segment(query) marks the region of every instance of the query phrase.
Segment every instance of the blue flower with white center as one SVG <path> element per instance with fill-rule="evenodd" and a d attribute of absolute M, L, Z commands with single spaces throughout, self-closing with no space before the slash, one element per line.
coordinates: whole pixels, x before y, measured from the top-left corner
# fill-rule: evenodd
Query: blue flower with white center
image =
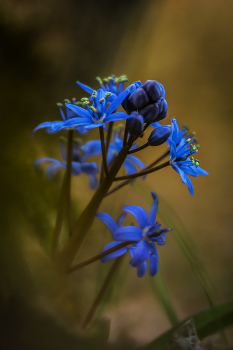
<path fill-rule="evenodd" d="M 123 112 L 118 112 L 114 113 L 119 106 L 129 93 L 128 89 L 124 91 L 117 96 L 111 92 L 107 92 L 102 89 L 98 89 L 97 91 L 94 90 L 92 94 L 92 106 L 89 106 L 90 102 L 88 98 L 81 99 L 86 109 L 72 104 L 67 104 L 65 105 L 80 117 L 78 117 L 73 119 L 68 123 L 70 127 L 77 127 L 83 125 L 87 129 L 97 128 L 102 126 L 107 130 L 105 123 L 116 121 L 124 120 L 130 118 L 130 116 Z M 110 101 L 111 102 L 110 106 L 106 107 Z"/>
<path fill-rule="evenodd" d="M 167 141 L 170 148 L 170 163 L 173 169 L 181 176 L 182 182 L 186 184 L 188 187 L 190 194 L 193 195 L 193 186 L 191 181 L 187 175 L 197 177 L 198 175 L 202 175 L 206 176 L 209 174 L 199 166 L 200 161 L 189 156 L 191 156 L 197 152 L 197 147 L 198 146 L 194 145 L 195 140 L 191 138 L 192 134 L 186 137 L 185 137 L 185 129 L 180 131 L 177 123 L 176 119 L 172 119 L 172 132 L 170 136 Z"/>
<path fill-rule="evenodd" d="M 90 188 L 94 189 L 98 185 L 98 181 L 96 175 L 99 171 L 97 164 L 94 162 L 88 162 L 90 163 L 84 162 L 91 156 L 97 156 L 101 154 L 101 145 L 100 140 L 89 141 L 83 145 L 81 145 L 80 141 L 76 141 L 74 140 L 72 156 L 72 160 L 71 171 L 72 175 L 77 176 L 83 173 L 88 175 L 89 179 L 89 184 Z M 50 158 L 44 157 L 46 158 L 41 158 L 35 161 L 35 168 L 37 172 L 39 167 L 42 162 L 50 162 L 46 169 L 46 176 L 50 179 L 52 179 L 59 169 L 64 168 L 62 169 L 66 170 L 67 164 L 66 152 L 61 142 L 60 147 L 63 160 L 61 161 L 56 159 Z"/>
<path fill-rule="evenodd" d="M 123 143 L 121 130 L 113 132 L 112 143 L 110 143 L 107 155 L 107 164 L 110 166 L 115 158 L 123 147 Z M 144 163 L 138 158 L 130 154 L 126 157 L 126 158 L 123 164 L 123 167 L 127 173 L 128 174 L 133 174 L 137 172 L 137 168 L 138 166 L 140 170 L 143 170 L 145 167 Z M 131 150 L 137 148 L 136 144 L 132 146 Z"/>
<path fill-rule="evenodd" d="M 70 129 L 70 127 L 66 125 L 67 121 L 71 120 L 72 118 L 76 117 L 76 114 L 75 114 L 66 107 L 66 114 L 63 112 L 61 103 L 56 104 L 58 105 L 62 119 L 62 121 L 45 122 L 40 124 L 33 130 L 32 135 L 33 135 L 35 131 L 40 129 L 42 128 L 46 128 L 48 133 L 54 133 L 63 129 Z M 82 134 L 87 132 L 87 130 L 82 126 L 78 126 L 80 127 L 74 127 L 74 129 L 78 132 Z M 75 105 L 78 103 L 78 104 L 81 102 L 76 102 L 76 100 L 74 97 L 72 100 L 72 104 Z M 70 101 L 66 99 L 65 101 L 69 103 L 70 103 Z"/>
<path fill-rule="evenodd" d="M 161 229 L 159 224 L 156 220 L 155 222 L 158 205 L 158 198 L 154 192 L 152 192 L 153 203 L 150 212 L 149 217 L 144 209 L 135 205 L 124 206 L 123 210 L 128 213 L 134 216 L 140 227 L 137 227 L 133 225 L 129 226 L 122 226 L 122 222 L 124 219 L 124 214 L 120 216 L 117 225 L 108 213 L 97 213 L 97 218 L 104 222 L 112 234 L 114 241 L 108 244 L 104 247 L 103 252 L 118 245 L 123 242 L 128 242 L 136 241 L 120 249 L 108 255 L 101 259 L 102 262 L 106 262 L 123 255 L 129 250 L 131 257 L 130 265 L 137 268 L 137 273 L 138 277 L 143 277 L 147 268 L 147 262 L 149 259 L 149 271 L 151 276 L 154 276 L 158 270 L 158 253 L 155 244 L 160 245 L 164 245 L 166 241 L 164 234 L 170 231 L 172 229 Z"/>
<path fill-rule="evenodd" d="M 110 92 L 118 96 L 122 91 L 123 91 L 125 82 L 129 81 L 128 80 L 126 75 L 123 75 L 119 77 L 115 77 L 114 75 L 111 76 L 102 80 L 100 77 L 96 77 L 96 79 L 100 86 L 100 88 L 107 92 Z M 85 91 L 91 95 L 93 94 L 94 89 L 93 89 L 90 87 L 77 81 L 77 84 Z"/>

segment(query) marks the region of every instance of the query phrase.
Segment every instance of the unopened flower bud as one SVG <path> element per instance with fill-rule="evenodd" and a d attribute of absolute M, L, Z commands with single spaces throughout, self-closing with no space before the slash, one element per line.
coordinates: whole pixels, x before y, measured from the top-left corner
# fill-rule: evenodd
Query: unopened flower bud
<path fill-rule="evenodd" d="M 162 93 L 161 84 L 153 80 L 147 80 L 142 86 L 143 90 L 144 89 L 148 96 L 151 101 L 152 102 L 156 102 L 162 97 Z"/>
<path fill-rule="evenodd" d="M 139 88 L 130 96 L 129 100 L 133 105 L 136 109 L 141 109 L 149 104 L 149 102 L 150 102 L 146 92 L 142 88 Z"/>
<path fill-rule="evenodd" d="M 167 141 L 168 137 L 170 136 L 172 129 L 170 125 L 165 125 L 167 126 L 162 126 L 153 130 L 148 139 L 148 144 L 151 146 L 157 146 L 162 144 Z"/>
<path fill-rule="evenodd" d="M 132 112 L 131 114 L 131 118 L 127 119 L 127 125 L 128 131 L 131 136 L 135 136 L 135 137 L 140 135 L 141 134 L 143 130 L 143 126 L 144 122 L 143 118 L 140 114 L 136 112 Z"/>
<path fill-rule="evenodd" d="M 152 104 L 151 104 L 140 110 L 139 111 L 140 115 L 142 115 L 145 123 L 152 123 L 156 121 L 157 121 L 157 117 L 160 111 L 159 105 L 156 103 Z"/>
<path fill-rule="evenodd" d="M 127 87 L 127 90 L 131 92 L 130 93 L 125 99 L 122 103 L 122 106 L 125 111 L 129 114 L 137 109 L 132 103 L 129 99 L 133 93 L 135 91 L 143 84 L 139 81 L 134 82 L 134 83 Z"/>

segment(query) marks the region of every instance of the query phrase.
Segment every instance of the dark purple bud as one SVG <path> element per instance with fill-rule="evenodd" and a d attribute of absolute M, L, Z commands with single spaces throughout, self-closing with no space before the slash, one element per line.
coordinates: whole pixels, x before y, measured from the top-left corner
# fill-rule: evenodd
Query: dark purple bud
<path fill-rule="evenodd" d="M 147 105 L 149 104 L 149 99 L 146 93 L 142 88 L 138 88 L 138 89 L 134 91 L 132 95 L 130 96 L 129 100 L 136 109 L 141 109 Z"/>
<path fill-rule="evenodd" d="M 142 86 L 143 90 L 144 89 L 148 96 L 151 101 L 152 102 L 156 102 L 162 97 L 162 93 L 163 93 L 161 88 L 161 84 L 153 80 L 147 80 Z"/>
<path fill-rule="evenodd" d="M 161 92 L 161 97 L 165 98 L 165 90 L 162 84 L 158 82 L 159 86 L 160 84 Z"/>
<path fill-rule="evenodd" d="M 127 125 L 128 131 L 131 136 L 135 136 L 135 137 L 140 135 L 141 134 L 143 130 L 144 122 L 143 118 L 140 114 L 136 112 L 132 112 L 131 114 L 131 118 L 127 119 Z"/>
<path fill-rule="evenodd" d="M 136 111 L 137 108 L 133 105 L 131 101 L 129 101 L 130 96 L 132 95 L 134 91 L 136 91 L 140 86 L 141 88 L 142 83 L 140 81 L 136 81 L 126 88 L 130 91 L 130 93 L 122 103 L 122 106 L 125 111 L 129 114 L 134 111 Z"/>
<path fill-rule="evenodd" d="M 167 141 L 168 137 L 170 136 L 172 129 L 170 125 L 165 125 L 167 126 L 162 126 L 153 130 L 148 139 L 148 144 L 151 146 L 157 146 L 162 144 Z"/>
<path fill-rule="evenodd" d="M 165 99 L 161 98 L 161 101 L 157 103 L 160 105 L 160 111 L 155 121 L 158 122 L 160 120 L 164 119 L 167 115 L 168 109 L 168 105 Z"/>
<path fill-rule="evenodd" d="M 140 115 L 142 115 L 144 119 L 144 123 L 152 123 L 156 121 L 157 121 L 157 116 L 159 115 L 160 111 L 160 107 L 158 103 L 153 103 L 155 104 L 151 104 L 140 110 L 139 111 Z"/>

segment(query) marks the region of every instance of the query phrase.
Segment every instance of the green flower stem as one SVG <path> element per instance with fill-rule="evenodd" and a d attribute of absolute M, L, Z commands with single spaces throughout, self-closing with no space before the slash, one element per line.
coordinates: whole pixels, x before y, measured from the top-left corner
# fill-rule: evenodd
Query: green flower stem
<path fill-rule="evenodd" d="M 118 245 L 107 250 L 97 255 L 92 258 L 80 263 L 75 265 L 67 270 L 67 273 L 71 273 L 77 270 L 94 262 L 101 259 L 102 258 L 110 254 L 111 253 L 116 251 L 122 248 L 135 242 L 136 241 L 126 241 L 128 242 L 123 242 L 118 244 Z"/>
<path fill-rule="evenodd" d="M 100 304 L 114 275 L 119 265 L 122 258 L 122 256 L 118 258 L 117 258 L 112 265 L 110 270 L 106 277 L 102 286 L 99 292 L 90 309 L 84 321 L 83 325 L 83 329 L 85 329 L 91 321 L 94 315 L 96 310 Z"/>
<path fill-rule="evenodd" d="M 72 232 L 72 228 L 71 209 L 71 180 L 72 160 L 72 156 L 73 136 L 73 130 L 69 130 L 68 133 L 67 155 L 67 166 L 66 171 L 67 193 L 67 212 L 68 228 L 69 234 L 71 237 Z"/>
<path fill-rule="evenodd" d="M 62 225 L 63 217 L 65 206 L 66 186 L 67 181 L 66 180 L 66 174 L 65 172 L 63 179 L 60 196 L 57 213 L 55 226 L 53 235 L 51 251 L 51 257 L 54 259 L 57 253 L 58 242 L 61 229 Z"/>
<path fill-rule="evenodd" d="M 146 175 L 150 173 L 154 172 L 163 168 L 169 165 L 170 165 L 170 161 L 168 161 L 166 162 L 161 164 L 156 167 L 139 172 L 134 174 L 120 177 L 117 177 L 113 180 L 115 181 L 131 179 L 136 178 L 141 176 Z"/>
<path fill-rule="evenodd" d="M 108 151 L 111 138 L 112 134 L 113 126 L 114 122 L 112 121 L 113 122 L 109 122 L 107 137 L 106 142 L 106 157 L 108 152 Z"/>
<path fill-rule="evenodd" d="M 126 121 L 125 127 L 123 139 L 123 146 L 125 146 L 127 142 L 128 132 L 127 123 Z"/>
<path fill-rule="evenodd" d="M 106 157 L 106 150 L 105 146 L 104 137 L 103 126 L 99 127 L 100 138 L 101 142 L 102 156 L 102 162 L 100 178 L 100 183 L 102 182 L 104 177 L 104 173 L 105 171 L 105 175 L 108 176 L 108 169 Z M 102 171 L 104 170 L 104 172 Z"/>
<path fill-rule="evenodd" d="M 133 179 L 129 179 L 124 181 L 110 190 L 109 190 L 106 195 L 107 196 L 111 194 L 120 189 L 131 182 L 132 180 Z M 151 163 L 145 168 L 145 170 L 150 168 L 155 165 L 169 154 L 170 150 L 168 148 L 163 154 Z"/>
<path fill-rule="evenodd" d="M 58 257 L 58 268 L 64 272 L 68 270 L 81 246 L 84 239 L 88 231 L 91 226 L 94 219 L 97 211 L 101 203 L 112 184 L 126 157 L 129 150 L 132 146 L 133 142 L 133 138 L 129 138 L 127 145 L 123 147 L 114 161 L 110 169 L 109 174 L 102 182 L 89 203 L 79 218 L 73 231 L 72 236 L 68 240 L 65 245 Z"/>
<path fill-rule="evenodd" d="M 139 147 L 128 152 L 128 154 L 130 154 L 135 153 L 149 146 L 148 141 L 147 143 Z"/>

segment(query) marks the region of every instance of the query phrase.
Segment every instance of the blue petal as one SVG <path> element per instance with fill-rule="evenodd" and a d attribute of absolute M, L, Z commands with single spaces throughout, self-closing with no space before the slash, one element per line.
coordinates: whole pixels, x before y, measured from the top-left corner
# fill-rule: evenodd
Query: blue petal
<path fill-rule="evenodd" d="M 115 222 L 112 218 L 108 213 L 106 213 L 100 212 L 102 213 L 98 213 L 97 212 L 96 217 L 104 223 L 105 223 L 105 224 L 108 228 L 112 234 L 114 234 L 118 228 L 117 224 Z"/>
<path fill-rule="evenodd" d="M 106 116 L 108 116 L 115 111 L 124 100 L 129 94 L 130 92 L 128 90 L 124 90 L 126 91 L 121 92 L 117 97 L 111 104 L 107 109 L 106 112 Z"/>
<path fill-rule="evenodd" d="M 124 226 L 126 227 L 121 227 L 116 230 L 113 234 L 113 239 L 117 241 L 138 241 L 142 239 L 142 231 L 139 227 L 131 226 Z"/>
<path fill-rule="evenodd" d="M 89 186 L 91 189 L 95 189 L 96 188 L 98 184 L 98 180 L 96 176 L 94 175 L 89 175 Z"/>
<path fill-rule="evenodd" d="M 65 122 L 64 123 L 64 128 L 69 128 L 81 126 L 83 125 L 86 126 L 93 123 L 93 121 L 92 120 L 88 118 L 77 117 L 75 118 L 70 119 Z"/>
<path fill-rule="evenodd" d="M 58 163 L 52 164 L 47 166 L 46 171 L 46 176 L 50 179 L 52 179 L 59 169 L 61 168 L 65 169 L 65 167 L 63 163 L 61 161 L 59 165 Z"/>
<path fill-rule="evenodd" d="M 144 169 L 145 167 L 144 163 L 138 158 L 137 157 L 132 155 L 128 155 L 126 159 L 129 160 L 136 165 L 141 169 Z"/>
<path fill-rule="evenodd" d="M 150 255 L 149 254 L 149 250 L 148 246 L 144 240 L 143 240 L 137 244 L 135 250 L 134 249 L 134 254 L 130 262 L 130 265 L 133 267 L 138 267 L 144 262 L 148 260 Z"/>
<path fill-rule="evenodd" d="M 150 224 L 154 224 L 157 212 L 158 206 L 158 199 L 157 195 L 153 192 L 151 192 L 152 196 L 154 201 L 151 208 L 149 218 L 149 222 Z"/>
<path fill-rule="evenodd" d="M 79 82 L 80 81 L 75 82 L 85 91 L 90 94 L 92 94 L 94 90 L 88 86 Z"/>
<path fill-rule="evenodd" d="M 99 170 L 97 164 L 95 162 L 91 162 L 89 163 L 85 163 L 81 164 L 81 171 L 86 174 L 91 175 L 93 175 L 99 173 Z"/>
<path fill-rule="evenodd" d="M 127 157 L 123 164 L 123 166 L 128 174 L 132 174 L 137 173 L 137 169 L 136 168 L 132 163 L 127 160 Z"/>
<path fill-rule="evenodd" d="M 129 213 L 134 216 L 138 223 L 141 228 L 144 229 L 148 224 L 148 216 L 145 210 L 139 206 L 133 205 L 128 205 L 123 208 L 123 210 Z"/>
<path fill-rule="evenodd" d="M 149 263 L 149 271 L 151 276 L 154 276 L 158 271 L 158 253 L 154 255 L 151 254 L 150 256 Z"/>
<path fill-rule="evenodd" d="M 203 169 L 198 166 L 197 169 L 197 171 L 199 175 L 208 176 L 208 173 Z"/>
<path fill-rule="evenodd" d="M 173 163 L 171 163 L 171 165 L 176 172 L 180 174 L 183 183 L 187 184 L 190 194 L 193 195 L 193 186 L 191 181 L 187 175 L 177 166 Z"/>
<path fill-rule="evenodd" d="M 84 118 L 87 118 L 92 119 L 92 117 L 88 111 L 81 107 L 77 106 L 73 104 L 65 104 L 67 107 L 80 116 Z"/>
<path fill-rule="evenodd" d="M 54 122 L 45 122 L 40 124 L 32 131 L 31 135 L 32 137 L 35 131 L 40 129 L 42 128 L 46 128 L 53 127 L 51 126 L 55 123 L 64 123 L 60 121 L 56 121 Z"/>
<path fill-rule="evenodd" d="M 102 123 L 94 123 L 92 124 L 91 124 L 87 126 L 86 127 L 87 130 L 100 127 L 101 126 L 103 126 L 105 130 L 105 128 L 106 128 L 104 124 Z"/>
<path fill-rule="evenodd" d="M 51 162 L 56 164 L 60 164 L 60 161 L 56 159 L 44 157 L 44 158 L 37 159 L 34 163 L 35 171 L 37 172 L 41 163 L 44 162 Z"/>
<path fill-rule="evenodd" d="M 102 154 L 101 149 L 101 144 L 100 140 L 92 140 L 94 141 L 89 141 L 87 142 L 81 147 L 83 152 L 84 152 L 84 154 L 81 158 L 83 162 L 85 160 L 90 156 L 97 156 Z"/>
<path fill-rule="evenodd" d="M 78 162 L 72 162 L 72 175 L 76 176 L 80 175 L 81 171 L 81 164 Z"/>
<path fill-rule="evenodd" d="M 127 214 L 128 213 L 122 213 L 119 217 L 117 223 L 118 226 L 121 227 L 122 227 L 122 224 Z"/>
<path fill-rule="evenodd" d="M 132 117 L 124 112 L 117 112 L 115 113 L 114 113 L 105 117 L 103 118 L 105 119 L 103 119 L 105 123 L 113 121 L 118 121 L 128 119 Z"/>
<path fill-rule="evenodd" d="M 154 122 L 156 123 L 152 123 L 149 125 L 155 128 L 158 128 L 162 126 L 163 125 L 158 122 Z"/>
<path fill-rule="evenodd" d="M 101 261 L 102 262 L 104 263 L 116 258 L 120 256 L 121 256 L 127 252 L 127 247 L 124 247 L 117 250 L 102 258 Z M 114 241 L 109 243 L 103 248 L 102 252 L 103 252 L 114 247 L 118 245 L 123 242 L 116 241 L 118 242 Z"/>
<path fill-rule="evenodd" d="M 142 278 L 145 274 L 147 268 L 147 264 L 146 261 L 142 263 L 141 266 L 137 267 L 137 276 L 140 278 Z"/>

